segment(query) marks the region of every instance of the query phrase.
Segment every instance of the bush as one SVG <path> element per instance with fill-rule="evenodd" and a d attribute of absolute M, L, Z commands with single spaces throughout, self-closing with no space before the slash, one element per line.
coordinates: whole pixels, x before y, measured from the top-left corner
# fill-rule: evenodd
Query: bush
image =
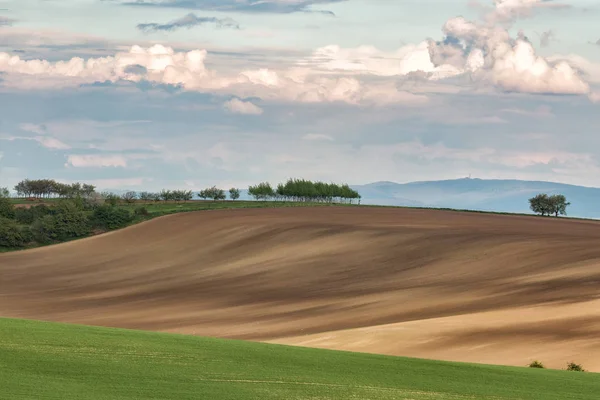
<path fill-rule="evenodd" d="M 536 361 L 531 362 L 529 365 L 530 368 L 545 368 L 543 364 L 540 362 L 536 360 Z"/>
<path fill-rule="evenodd" d="M 44 216 L 38 219 L 32 224 L 30 228 L 33 238 L 40 243 L 49 243 L 57 241 L 63 241 L 80 237 L 87 236 L 91 230 L 90 222 L 85 212 L 79 210 L 73 202 L 66 201 L 60 203 L 55 207 L 51 209 L 52 213 Z"/>
<path fill-rule="evenodd" d="M 24 234 L 23 229 L 13 220 L 1 217 L 0 218 L 0 247 L 15 248 L 22 247 L 29 241 L 27 235 Z"/>
<path fill-rule="evenodd" d="M 582 366 L 582 365 L 571 362 L 567 364 L 567 371 L 574 371 L 585 372 L 585 371 Z"/>
<path fill-rule="evenodd" d="M 118 229 L 126 226 L 133 221 L 133 215 L 128 210 L 107 205 L 103 205 L 95 209 L 91 218 L 93 226 L 96 227 L 111 230 Z"/>
<path fill-rule="evenodd" d="M 15 217 L 15 208 L 10 199 L 6 197 L 0 196 L 0 217 L 1 217 L 9 219 L 14 219 Z"/>
<path fill-rule="evenodd" d="M 20 207 L 15 209 L 15 218 L 18 223 L 28 225 L 32 224 L 36 220 L 42 217 L 51 213 L 51 209 L 43 204 L 32 207 Z"/>
<path fill-rule="evenodd" d="M 149 212 L 146 207 L 142 206 L 140 206 L 136 208 L 134 212 L 136 216 L 148 216 L 149 214 Z"/>

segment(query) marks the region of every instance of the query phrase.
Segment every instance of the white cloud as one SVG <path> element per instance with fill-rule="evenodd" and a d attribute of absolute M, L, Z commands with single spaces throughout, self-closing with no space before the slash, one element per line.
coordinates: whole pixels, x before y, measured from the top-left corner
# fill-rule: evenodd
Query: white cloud
<path fill-rule="evenodd" d="M 305 140 L 312 141 L 331 141 L 335 140 L 330 136 L 325 134 L 319 134 L 311 133 L 303 136 L 304 141 Z"/>
<path fill-rule="evenodd" d="M 600 103 L 600 91 L 596 91 L 598 92 L 594 92 L 590 93 L 589 98 L 592 102 L 596 103 Z"/>
<path fill-rule="evenodd" d="M 511 21 L 517 18 L 531 16 L 535 9 L 544 8 L 553 8 L 558 9 L 571 7 L 569 5 L 551 0 L 494 0 L 495 8 L 488 17 L 488 18 L 500 21 Z"/>
<path fill-rule="evenodd" d="M 423 42 L 418 45 L 411 45 L 403 47 L 396 51 L 387 53 L 372 46 L 362 46 L 355 48 L 342 48 L 337 45 L 330 45 L 316 49 L 309 59 L 300 61 L 299 65 L 308 65 L 328 71 L 345 72 L 360 74 L 369 74 L 381 76 L 387 76 L 406 75 L 412 72 L 420 71 L 429 73 L 432 80 L 456 75 L 463 72 L 451 65 L 447 64 L 436 66 L 432 63 L 428 42 Z"/>
<path fill-rule="evenodd" d="M 37 136 L 33 137 L 23 136 L 3 136 L 5 137 L 0 137 L 0 139 L 5 140 L 11 141 L 18 140 L 23 140 L 36 141 L 46 148 L 51 149 L 70 149 L 70 146 L 55 138 L 47 136 Z"/>
<path fill-rule="evenodd" d="M 24 131 L 35 133 L 39 135 L 43 135 L 47 133 L 46 130 L 45 126 L 41 125 L 34 124 L 28 123 L 24 123 L 19 125 L 19 128 Z"/>
<path fill-rule="evenodd" d="M 224 103 L 224 107 L 228 110 L 233 113 L 251 115 L 259 115 L 263 114 L 263 109 L 249 101 L 246 102 L 236 98 Z"/>
<path fill-rule="evenodd" d="M 500 44 L 494 49 L 494 61 L 491 71 L 491 79 L 497 85 L 506 90 L 519 92 L 538 93 L 585 94 L 589 92 L 590 88 L 573 67 L 564 61 L 552 64 L 543 58 L 536 55 L 532 45 L 527 42 L 519 40 L 512 46 L 506 43 Z"/>
<path fill-rule="evenodd" d="M 208 53 L 205 49 L 177 52 L 172 48 L 157 44 L 147 48 L 136 45 L 110 56 L 85 58 L 78 57 L 56 62 L 45 60 L 26 60 L 8 53 L 0 53 L 0 71 L 5 73 L 4 86 L 29 89 L 64 87 L 75 87 L 83 83 L 128 81 L 133 82 L 147 81 L 181 86 L 186 90 L 212 93 L 225 96 L 258 97 L 266 101 L 304 102 L 342 102 L 358 105 L 422 105 L 428 103 L 426 96 L 415 97 L 414 92 L 399 90 L 389 83 L 373 82 L 372 76 L 388 78 L 418 75 L 430 82 L 463 75 L 482 87 L 496 87 L 502 90 L 533 93 L 589 94 L 590 88 L 580 70 L 586 70 L 588 76 L 596 74 L 588 64 L 581 68 L 586 59 L 552 59 L 539 56 L 532 45 L 524 37 L 512 38 L 503 22 L 529 15 L 537 8 L 564 8 L 565 4 L 540 0 L 495 0 L 491 11 L 482 21 L 469 21 L 462 17 L 451 18 L 441 27 L 445 38 L 439 42 L 429 39 L 388 53 L 371 46 L 344 48 L 334 44 L 318 48 L 307 58 L 299 60 L 293 68 L 273 67 L 230 71 L 231 65 L 222 65 L 209 69 L 206 65 Z M 258 107 L 250 103 L 243 107 L 237 100 L 225 105 L 231 112 L 258 113 Z"/>
<path fill-rule="evenodd" d="M 69 155 L 67 161 L 66 166 L 70 166 L 79 168 L 98 167 L 127 167 L 127 161 L 125 157 L 120 155 Z"/>
<path fill-rule="evenodd" d="M 44 136 L 38 136 L 33 139 L 37 141 L 43 146 L 50 149 L 69 149 L 72 147 L 68 145 L 55 138 Z"/>

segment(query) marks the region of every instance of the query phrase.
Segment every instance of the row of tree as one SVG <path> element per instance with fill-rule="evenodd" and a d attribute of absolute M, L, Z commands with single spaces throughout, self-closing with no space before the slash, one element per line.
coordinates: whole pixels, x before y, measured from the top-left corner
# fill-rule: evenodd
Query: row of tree
<path fill-rule="evenodd" d="M 543 193 L 535 196 L 529 199 L 530 209 L 534 212 L 543 216 L 547 216 L 554 215 L 554 216 L 565 215 L 567 214 L 566 209 L 570 204 L 567 200 L 565 196 L 561 194 L 550 195 Z"/>
<path fill-rule="evenodd" d="M 339 185 L 334 183 L 316 182 L 303 179 L 289 179 L 287 182 L 278 184 L 275 190 L 268 182 L 263 182 L 249 188 L 247 192 L 257 200 L 266 200 L 271 199 L 288 201 L 340 203 L 352 203 L 355 199 L 360 201 L 361 197 L 359 193 L 351 188 L 346 184 Z"/>
<path fill-rule="evenodd" d="M 94 193 L 96 188 L 92 185 L 79 183 L 67 184 L 61 183 L 51 179 L 39 179 L 35 180 L 25 179 L 17 184 L 14 189 L 19 197 L 27 197 L 50 198 L 54 197 L 65 198 L 73 198 L 78 196 L 85 197 L 89 197 Z"/>
<path fill-rule="evenodd" d="M 83 183 L 64 184 L 51 179 L 40 179 L 36 180 L 26 179 L 17 184 L 14 189 L 19 197 L 54 198 L 86 198 L 99 197 L 111 203 L 122 202 L 133 203 L 139 200 L 145 202 L 169 201 L 182 202 L 193 200 L 194 195 L 191 190 L 163 190 L 159 192 L 141 192 L 129 191 L 119 195 L 114 193 L 108 192 L 97 193 L 95 186 Z M 340 203 L 350 203 L 361 198 L 358 192 L 352 189 L 346 184 L 339 185 L 334 183 L 316 182 L 303 179 L 290 179 L 286 182 L 278 184 L 274 189 L 269 182 L 262 182 L 257 185 L 249 187 L 248 194 L 257 200 L 267 200 Z M 227 199 L 227 192 L 214 186 L 201 190 L 197 195 L 200 199 L 217 201 Z M 236 200 L 240 198 L 240 190 L 236 188 L 230 188 L 228 192 L 230 200 Z"/>

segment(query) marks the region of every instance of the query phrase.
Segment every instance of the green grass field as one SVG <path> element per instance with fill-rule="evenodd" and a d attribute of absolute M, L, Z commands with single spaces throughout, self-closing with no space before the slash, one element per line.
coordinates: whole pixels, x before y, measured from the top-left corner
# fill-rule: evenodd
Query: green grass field
<path fill-rule="evenodd" d="M 379 399 L 471 399 L 576 400 L 597 399 L 600 392 L 600 374 L 453 363 L 314 349 L 179 335 L 0 318 L 0 399 L 178 399 L 237 399 L 320 399 Z"/>

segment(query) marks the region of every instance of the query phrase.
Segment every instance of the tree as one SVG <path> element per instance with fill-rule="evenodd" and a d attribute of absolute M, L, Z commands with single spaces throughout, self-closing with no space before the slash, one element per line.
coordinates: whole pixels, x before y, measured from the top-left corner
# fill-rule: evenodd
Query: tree
<path fill-rule="evenodd" d="M 530 209 L 534 212 L 542 215 L 543 216 L 548 215 L 546 216 L 554 215 L 557 217 L 560 215 L 566 215 L 566 209 L 570 204 L 566 199 L 564 195 L 560 194 L 548 196 L 547 194 L 543 193 L 535 196 L 529 199 Z"/>
<path fill-rule="evenodd" d="M 27 240 L 25 233 L 19 226 L 16 221 L 0 217 L 0 247 L 13 248 L 22 247 L 26 244 Z"/>
<path fill-rule="evenodd" d="M 7 197 L 0 196 L 0 217 L 11 219 L 15 219 L 15 208 L 10 199 Z"/>
<path fill-rule="evenodd" d="M 548 201 L 550 206 L 551 212 L 557 217 L 560 215 L 566 215 L 566 208 L 571 204 L 567 201 L 565 196 L 561 194 L 556 194 L 558 195 L 553 195 L 549 197 Z"/>
<path fill-rule="evenodd" d="M 271 186 L 268 182 L 262 182 L 255 186 L 250 186 L 248 189 L 248 193 L 252 196 L 257 200 L 266 200 L 275 196 L 275 192 Z"/>
<path fill-rule="evenodd" d="M 81 210 L 77 207 L 76 203 L 70 200 L 63 200 L 54 207 L 52 214 L 46 215 L 36 220 L 31 226 L 31 231 L 37 242 L 44 243 L 59 242 L 85 236 L 89 234 L 91 230 L 91 226 L 86 212 Z"/>
<path fill-rule="evenodd" d="M 231 199 L 235 201 L 235 200 L 239 199 L 240 195 L 240 193 L 239 189 L 235 188 L 230 188 L 229 191 L 229 195 Z"/>
<path fill-rule="evenodd" d="M 541 216 L 549 215 L 552 211 L 550 204 L 549 197 L 547 194 L 539 194 L 529 199 L 530 208 L 533 212 L 543 215 Z"/>
<path fill-rule="evenodd" d="M 137 198 L 137 193 L 134 191 L 128 191 L 124 193 L 123 193 L 121 197 L 125 202 L 129 204 L 134 203 Z"/>
<path fill-rule="evenodd" d="M 111 192 L 104 192 L 100 195 L 104 198 L 105 202 L 112 206 L 116 206 L 119 202 L 120 201 L 120 197 L 118 195 Z"/>
<path fill-rule="evenodd" d="M 126 226 L 133 221 L 133 216 L 130 211 L 124 208 L 105 206 L 101 206 L 95 209 L 91 217 L 91 222 L 94 227 L 110 230 L 121 228 Z"/>
<path fill-rule="evenodd" d="M 153 194 L 149 192 L 145 191 L 143 191 L 139 193 L 139 199 L 143 201 L 145 203 L 151 202 L 153 198 Z"/>
<path fill-rule="evenodd" d="M 5 187 L 0 187 L 0 197 L 7 198 L 11 197 L 10 196 L 10 191 Z"/>
<path fill-rule="evenodd" d="M 207 189 L 202 190 L 199 194 L 199 197 L 206 199 L 208 198 L 214 200 L 212 201 L 225 200 L 226 198 L 225 190 L 219 189 L 215 186 L 212 187 Z"/>

